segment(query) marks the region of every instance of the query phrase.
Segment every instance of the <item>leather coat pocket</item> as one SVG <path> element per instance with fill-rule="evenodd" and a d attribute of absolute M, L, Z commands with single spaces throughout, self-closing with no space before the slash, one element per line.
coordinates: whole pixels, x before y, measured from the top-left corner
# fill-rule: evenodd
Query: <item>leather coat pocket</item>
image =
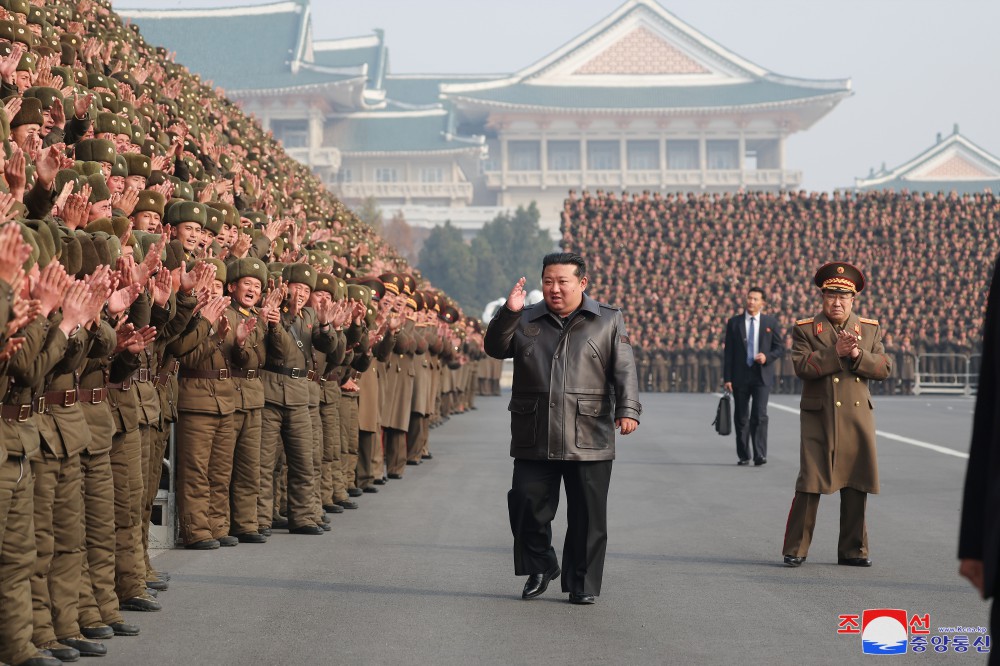
<path fill-rule="evenodd" d="M 511 432 L 513 447 L 531 447 L 535 445 L 537 423 L 538 419 L 538 398 L 512 398 L 507 409 L 511 412 Z"/>
<path fill-rule="evenodd" d="M 584 449 L 607 449 L 612 445 L 614 438 L 614 424 L 611 415 L 611 400 L 607 398 L 580 398 L 577 402 L 577 407 L 575 434 L 575 443 L 577 448 Z"/>

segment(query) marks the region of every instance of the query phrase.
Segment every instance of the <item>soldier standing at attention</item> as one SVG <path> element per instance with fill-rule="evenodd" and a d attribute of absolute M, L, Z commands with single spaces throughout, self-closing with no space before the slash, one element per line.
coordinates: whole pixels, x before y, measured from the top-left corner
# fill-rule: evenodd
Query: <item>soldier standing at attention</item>
<path fill-rule="evenodd" d="M 865 278 L 858 268 L 843 262 L 833 262 L 820 267 L 813 280 L 822 292 L 822 314 L 797 321 L 793 331 L 792 355 L 797 376 L 803 380 L 801 406 L 800 470 L 786 528 L 783 547 L 784 563 L 792 567 L 800 566 L 806 559 L 814 528 L 820 495 L 841 491 L 841 511 L 838 565 L 871 567 L 865 518 L 866 494 L 879 492 L 873 410 L 868 385 L 870 380 L 885 380 L 891 373 L 891 362 L 883 347 L 881 329 L 877 320 L 862 318 L 852 312 L 856 294 L 864 290 Z"/>

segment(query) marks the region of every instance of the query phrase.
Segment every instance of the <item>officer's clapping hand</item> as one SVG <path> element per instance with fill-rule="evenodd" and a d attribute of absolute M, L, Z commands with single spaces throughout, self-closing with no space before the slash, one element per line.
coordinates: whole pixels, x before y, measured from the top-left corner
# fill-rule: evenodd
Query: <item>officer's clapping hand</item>
<path fill-rule="evenodd" d="M 219 321 L 220 317 L 227 307 L 231 302 L 230 298 L 226 296 L 220 296 L 214 297 L 210 296 L 206 303 L 200 312 L 202 317 L 214 326 Z M 220 330 L 225 326 L 228 330 L 228 318 L 225 324 L 220 324 Z"/>
<path fill-rule="evenodd" d="M 237 326 L 235 336 L 237 345 L 242 347 L 255 328 L 257 323 L 257 317 L 250 317 L 245 319 L 241 319 Z"/>
<path fill-rule="evenodd" d="M 840 330 L 838 333 L 836 345 L 837 356 L 844 357 L 850 356 L 855 359 L 859 353 L 857 345 L 858 341 L 856 336 L 846 331 Z"/>
<path fill-rule="evenodd" d="M 163 308 L 168 302 L 172 292 L 172 274 L 161 268 L 154 277 L 150 278 L 147 284 L 147 289 L 151 295 L 155 304 Z"/>
<path fill-rule="evenodd" d="M 40 315 L 47 318 L 62 302 L 66 289 L 69 285 L 70 281 L 62 265 L 55 261 L 51 261 L 45 268 L 41 270 L 37 277 L 31 280 L 30 293 L 32 298 L 40 301 Z"/>
<path fill-rule="evenodd" d="M 9 224 L 0 229 L 0 279 L 13 287 L 23 274 L 22 264 L 31 254 L 31 246 L 23 240 L 19 225 L 15 224 Z M 4 193 L 3 198 L 9 199 L 11 205 L 14 198 Z"/>
<path fill-rule="evenodd" d="M 517 312 L 523 309 L 526 296 L 524 288 L 526 281 L 526 277 L 521 277 L 511 290 L 506 302 L 506 306 L 509 310 Z"/>
<path fill-rule="evenodd" d="M 10 338 L 16 333 L 21 330 L 39 316 L 41 310 L 40 301 L 32 299 L 22 299 L 17 297 L 17 293 L 15 290 L 15 299 L 11 309 L 11 315 L 7 323 L 6 330 L 6 337 Z"/>

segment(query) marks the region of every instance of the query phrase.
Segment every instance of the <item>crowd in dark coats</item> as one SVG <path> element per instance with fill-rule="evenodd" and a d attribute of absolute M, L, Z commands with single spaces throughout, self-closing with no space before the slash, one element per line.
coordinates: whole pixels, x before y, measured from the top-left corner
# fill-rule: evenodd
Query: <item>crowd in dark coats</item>
<path fill-rule="evenodd" d="M 819 266 L 833 260 L 849 261 L 863 269 L 869 284 L 854 304 L 857 314 L 881 321 L 887 350 L 896 356 L 896 374 L 878 390 L 911 392 L 918 370 L 924 382 L 961 383 L 977 370 L 978 340 L 992 263 L 1000 245 L 996 235 L 1000 201 L 992 192 L 972 195 L 880 192 L 818 192 L 675 194 L 597 192 L 570 193 L 561 216 L 562 248 L 585 255 L 591 279 L 589 293 L 596 299 L 623 308 L 640 362 L 643 389 L 661 391 L 710 391 L 720 387 L 725 320 L 741 311 L 746 289 L 758 285 L 766 291 L 766 311 L 776 316 L 788 332 L 797 319 L 809 317 L 820 310 L 819 294 L 811 279 Z M 782 362 L 777 372 L 779 392 L 798 390 L 790 363 Z"/>

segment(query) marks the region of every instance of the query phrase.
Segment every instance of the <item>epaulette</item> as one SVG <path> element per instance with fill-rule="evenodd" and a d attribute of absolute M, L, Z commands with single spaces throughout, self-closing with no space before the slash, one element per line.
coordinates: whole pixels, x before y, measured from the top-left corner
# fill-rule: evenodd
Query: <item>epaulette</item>
<path fill-rule="evenodd" d="M 879 324 L 878 320 L 859 317 L 859 321 L 862 323 L 868 324 L 874 326 L 879 326 Z"/>
<path fill-rule="evenodd" d="M 245 316 L 250 316 L 251 312 L 247 309 L 243 307 L 240 307 L 238 311 Z"/>
<path fill-rule="evenodd" d="M 796 321 L 796 325 L 808 325 L 813 323 L 814 319 L 815 318 L 811 317 L 809 318 L 798 320 Z"/>

